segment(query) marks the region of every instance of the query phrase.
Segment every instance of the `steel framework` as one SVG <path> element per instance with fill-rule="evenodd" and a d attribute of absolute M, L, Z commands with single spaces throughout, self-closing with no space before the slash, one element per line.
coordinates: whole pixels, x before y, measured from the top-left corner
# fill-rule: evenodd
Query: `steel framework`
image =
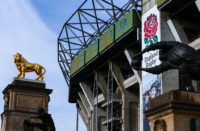
<path fill-rule="evenodd" d="M 107 111 L 107 131 L 113 131 L 113 81 L 112 66 L 112 61 L 109 66 L 108 76 L 107 89 L 107 103 L 108 103 L 106 111 Z M 110 121 L 110 125 L 109 123 Z"/>
<path fill-rule="evenodd" d="M 92 113 L 92 120 L 93 124 L 92 127 L 92 131 L 98 131 L 98 97 L 99 93 L 98 89 L 99 91 L 98 84 L 98 76 L 96 72 L 95 73 L 94 79 L 93 94 L 93 105 L 94 109 Z"/>
<path fill-rule="evenodd" d="M 97 39 L 112 25 L 127 13 L 130 9 L 135 9 L 140 19 L 139 11 L 141 10 L 141 0 L 107 0 L 85 0 L 81 5 L 72 15 L 66 22 L 63 26 L 58 38 L 58 62 L 63 74 L 68 86 L 69 86 L 71 61 L 81 52 L 90 45 L 93 41 Z"/>

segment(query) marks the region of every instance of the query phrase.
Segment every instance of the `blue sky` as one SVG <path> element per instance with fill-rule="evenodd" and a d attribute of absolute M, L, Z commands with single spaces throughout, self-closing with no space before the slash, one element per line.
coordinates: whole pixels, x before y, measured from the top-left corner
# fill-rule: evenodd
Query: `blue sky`
<path fill-rule="evenodd" d="M 39 63 L 45 67 L 47 71 L 44 80 L 46 84 L 46 87 L 54 90 L 51 96 L 51 100 L 49 104 L 49 111 L 52 115 L 56 125 L 57 131 L 76 131 L 76 111 L 75 104 L 69 104 L 67 100 L 68 98 L 68 89 L 57 62 L 57 38 L 60 31 L 64 23 L 69 17 L 78 7 L 83 1 L 77 0 L 1 0 L 0 9 L 0 39 L 1 37 L 0 46 L 1 49 L 0 54 L 1 58 L 0 63 L 1 66 L 0 71 L 0 79 L 1 91 L 9 84 L 12 82 L 12 78 L 16 76 L 18 72 L 12 58 L 14 53 L 18 52 L 22 54 L 27 60 L 33 63 Z M 0 92 L 0 112 L 3 112 L 3 97 Z M 33 73 L 26 74 L 26 78 L 34 78 L 37 76 Z M 80 131 L 86 131 L 86 129 L 81 121 L 80 124 Z"/>
<path fill-rule="evenodd" d="M 60 31 L 63 25 L 67 20 L 76 10 L 81 4 L 84 0 L 49 0 L 30 0 L 31 3 L 40 17 L 40 19 L 44 21 L 52 31 L 56 32 L 57 34 L 61 32 Z"/>

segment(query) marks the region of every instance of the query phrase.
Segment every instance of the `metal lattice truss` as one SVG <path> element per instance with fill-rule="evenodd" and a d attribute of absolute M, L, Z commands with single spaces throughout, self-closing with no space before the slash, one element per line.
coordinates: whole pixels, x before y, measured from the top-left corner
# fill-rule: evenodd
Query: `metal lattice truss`
<path fill-rule="evenodd" d="M 69 87 L 71 61 L 81 52 L 89 45 L 95 40 L 101 36 L 107 29 L 127 13 L 130 9 L 135 9 L 138 14 L 139 18 L 139 12 L 141 9 L 141 0 L 85 0 L 82 4 L 73 14 L 67 21 L 63 26 L 63 27 L 58 38 L 58 61 L 63 74 L 66 81 Z"/>

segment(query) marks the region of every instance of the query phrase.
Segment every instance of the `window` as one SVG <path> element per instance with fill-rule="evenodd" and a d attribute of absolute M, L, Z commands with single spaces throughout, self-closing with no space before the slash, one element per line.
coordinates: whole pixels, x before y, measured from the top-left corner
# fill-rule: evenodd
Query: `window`
<path fill-rule="evenodd" d="M 123 27 L 123 22 L 124 21 L 120 22 L 120 29 L 124 28 Z"/>
<path fill-rule="evenodd" d="M 84 60 L 84 55 L 82 55 L 81 58 L 81 60 Z"/>
<path fill-rule="evenodd" d="M 127 19 L 128 18 L 124 19 L 124 25 L 127 25 Z"/>
<path fill-rule="evenodd" d="M 95 44 L 94 47 L 94 49 L 97 49 L 97 44 Z"/>
<path fill-rule="evenodd" d="M 111 29 L 110 33 L 110 37 L 114 36 L 113 35 L 113 31 Z"/>
<path fill-rule="evenodd" d="M 88 51 L 86 51 L 86 57 L 88 57 Z"/>
<path fill-rule="evenodd" d="M 74 61 L 73 64 L 74 67 L 76 67 L 76 61 Z"/>
<path fill-rule="evenodd" d="M 102 45 L 102 40 L 100 38 L 100 42 L 99 43 L 101 47 Z"/>

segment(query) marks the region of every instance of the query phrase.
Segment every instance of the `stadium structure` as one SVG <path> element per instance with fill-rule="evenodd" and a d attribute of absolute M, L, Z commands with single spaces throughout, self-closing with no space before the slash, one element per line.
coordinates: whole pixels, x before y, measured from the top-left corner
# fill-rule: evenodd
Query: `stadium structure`
<path fill-rule="evenodd" d="M 145 130 L 143 124 L 143 114 L 142 103 L 143 99 L 142 88 L 142 73 L 131 68 L 131 58 L 136 54 L 142 50 L 142 34 L 144 25 L 142 19 L 143 15 L 150 11 L 155 6 L 159 13 L 159 24 L 160 32 L 159 36 L 161 41 L 167 41 L 172 40 L 186 43 L 198 50 L 200 49 L 200 0 L 194 0 L 139 0 L 85 0 L 80 6 L 65 23 L 58 38 L 58 61 L 64 77 L 69 88 L 69 95 L 68 102 L 76 104 L 77 110 L 81 117 L 88 131 L 140 131 Z M 168 92 L 179 87 L 178 70 L 170 70 L 162 74 L 161 81 L 161 94 Z M 198 82 L 194 81 L 196 91 L 198 88 Z"/>

